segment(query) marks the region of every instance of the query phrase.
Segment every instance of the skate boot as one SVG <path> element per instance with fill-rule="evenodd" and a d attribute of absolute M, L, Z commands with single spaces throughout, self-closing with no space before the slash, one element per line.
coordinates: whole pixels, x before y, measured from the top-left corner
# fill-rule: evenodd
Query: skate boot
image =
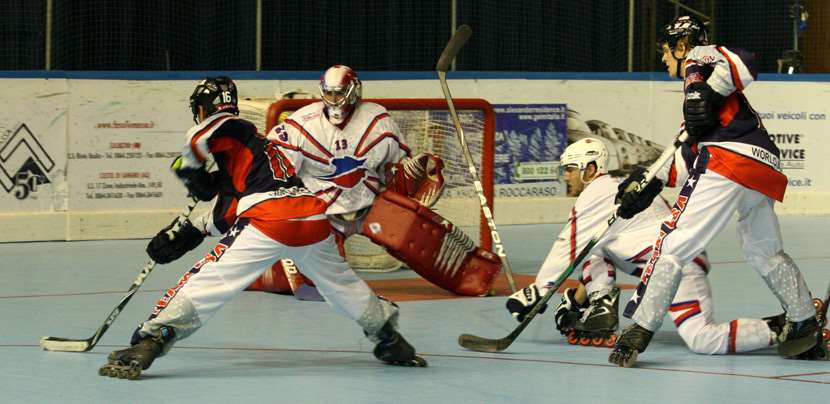
<path fill-rule="evenodd" d="M 618 300 L 620 292 L 618 288 L 614 288 L 608 292 L 601 291 L 592 293 L 590 297 L 590 306 L 585 312 L 580 320 L 575 323 L 573 329 L 568 335 L 568 343 L 575 345 L 603 347 L 613 348 L 617 339 L 616 333 L 618 326 Z"/>
<path fill-rule="evenodd" d="M 778 337 L 778 352 L 780 356 L 787 357 L 794 357 L 807 351 L 817 345 L 817 342 L 821 340 L 821 330 L 815 316 L 798 322 L 787 321 Z"/>
<path fill-rule="evenodd" d="M 820 299 L 814 297 L 813 302 L 817 312 L 817 320 L 819 324 L 819 328 L 825 328 L 817 333 L 816 343 L 814 346 L 803 353 L 802 353 L 790 359 L 811 360 L 830 360 L 830 329 L 827 328 L 827 322 L 825 317 L 824 302 Z"/>
<path fill-rule="evenodd" d="M 612 352 L 609 357 L 609 362 L 622 367 L 630 368 L 635 364 L 639 353 L 643 352 L 647 347 L 654 334 L 654 332 L 648 330 L 635 323 L 624 329 L 620 335 Z"/>
<path fill-rule="evenodd" d="M 174 334 L 172 329 L 164 326 L 161 330 L 161 336 L 157 337 L 147 337 L 141 340 L 136 344 L 129 348 L 112 352 L 108 357 L 108 363 L 102 366 L 98 371 L 99 375 L 123 379 L 134 380 L 138 379 L 142 371 L 148 369 L 156 358 L 163 355 L 168 344 L 174 340 Z"/>
<path fill-rule="evenodd" d="M 415 350 L 394 328 L 390 322 L 387 322 L 376 335 L 379 341 L 373 351 L 374 356 L 379 360 L 388 364 L 399 366 L 418 367 L 427 367 L 427 362 L 423 359 L 415 354 Z"/>

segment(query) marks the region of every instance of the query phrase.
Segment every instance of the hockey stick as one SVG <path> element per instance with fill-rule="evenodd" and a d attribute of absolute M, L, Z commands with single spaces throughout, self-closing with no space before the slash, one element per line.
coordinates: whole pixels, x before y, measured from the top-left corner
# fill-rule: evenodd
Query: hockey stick
<path fill-rule="evenodd" d="M 618 217 L 616 210 L 607 221 L 605 226 L 594 235 L 559 277 L 553 282 L 549 283 L 550 288 L 541 299 L 525 317 L 518 327 L 505 337 L 500 339 L 490 339 L 468 334 L 459 335 L 458 341 L 459 345 L 470 350 L 484 352 L 500 352 L 509 347 L 558 290 L 565 281 L 616 221 Z M 672 147 L 667 148 L 661 155 L 648 169 L 645 173 L 643 180 L 636 184 L 636 191 L 642 190 L 654 177 L 663 166 L 672 159 L 676 150 L 686 138 L 686 133 L 682 132 L 675 140 Z"/>
<path fill-rule="evenodd" d="M 479 200 L 482 212 L 489 228 L 496 252 L 502 263 L 511 291 L 516 293 L 517 289 L 512 270 L 494 220 L 492 212 L 487 202 L 479 175 L 469 149 L 446 79 L 446 73 L 449 69 L 452 62 L 460 50 L 473 33 L 468 25 L 462 25 L 455 33 L 446 46 L 439 59 L 436 67 L 443 93 L 448 104 L 449 111 L 455 127 L 457 136 L 468 165 L 468 170 L 473 179 L 473 184 Z"/>
<path fill-rule="evenodd" d="M 103 335 L 108 329 L 144 282 L 147 276 L 152 272 L 156 265 L 155 261 L 151 259 L 146 264 L 130 287 L 127 293 L 110 313 L 104 322 L 98 329 L 92 337 L 85 339 L 71 339 L 47 336 L 42 337 L 40 341 L 40 346 L 45 350 L 52 351 L 75 352 L 85 352 L 91 350 L 98 342 Z M 175 235 L 184 223 L 190 216 L 199 200 L 193 197 L 182 214 L 178 216 L 174 225 L 167 233 L 171 240 Z"/>

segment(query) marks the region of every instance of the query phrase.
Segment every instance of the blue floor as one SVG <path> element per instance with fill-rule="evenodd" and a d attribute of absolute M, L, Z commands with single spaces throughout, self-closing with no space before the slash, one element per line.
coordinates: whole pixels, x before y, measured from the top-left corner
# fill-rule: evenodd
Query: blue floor
<path fill-rule="evenodd" d="M 408 302 L 401 303 L 401 331 L 431 364 L 428 368 L 400 368 L 382 365 L 371 356 L 372 346 L 354 323 L 335 314 L 322 303 L 297 301 L 293 297 L 247 292 L 230 302 L 209 324 L 158 361 L 136 382 L 99 377 L 96 372 L 111 350 L 125 346 L 134 327 L 145 318 L 163 288 L 170 286 L 199 254 L 191 253 L 176 265 L 159 266 L 94 350 L 87 353 L 44 352 L 38 346 L 39 337 L 46 335 L 87 339 L 99 326 L 143 266 L 145 240 L 120 241 L 17 243 L 0 244 L 0 403 L 125 403 L 148 402 L 197 403 L 231 402 L 366 403 L 697 403 L 826 402 L 830 389 L 830 362 L 807 362 L 780 359 L 772 349 L 744 355 L 704 356 L 689 353 L 668 321 L 633 370 L 607 365 L 608 349 L 569 346 L 555 330 L 551 313 L 536 320 L 504 354 L 486 354 L 467 351 L 455 344 L 458 335 L 465 332 L 499 339 L 517 325 L 503 310 L 504 297 Z M 780 313 L 780 306 L 758 276 L 740 258 L 733 226 L 720 235 L 709 249 L 717 319 L 724 322 L 737 317 L 758 317 Z M 786 248 L 801 268 L 814 294 L 822 294 L 830 280 L 830 253 L 825 249 L 830 217 L 782 217 Z M 503 226 L 501 230 L 515 271 L 534 274 L 561 225 Z M 402 276 L 401 272 L 388 275 L 372 274 L 373 279 Z M 620 282 L 635 284 L 634 278 L 620 277 Z"/>

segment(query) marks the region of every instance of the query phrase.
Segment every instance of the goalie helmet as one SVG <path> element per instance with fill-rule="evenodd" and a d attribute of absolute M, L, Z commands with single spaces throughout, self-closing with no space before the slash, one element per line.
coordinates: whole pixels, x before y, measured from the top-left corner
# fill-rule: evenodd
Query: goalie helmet
<path fill-rule="evenodd" d="M 219 112 L 229 112 L 234 114 L 238 114 L 238 99 L 236 86 L 230 78 L 225 76 L 207 77 L 198 84 L 190 97 L 190 107 L 194 117 L 194 121 L 198 124 L 200 122 L 199 117 L 199 106 L 203 107 L 207 117 Z"/>
<path fill-rule="evenodd" d="M 560 168 L 563 170 L 568 167 L 576 167 L 581 171 L 585 170 L 590 162 L 596 163 L 597 173 L 607 173 L 607 165 L 609 153 L 603 142 L 594 138 L 585 138 L 575 142 L 567 147 L 562 154 L 560 158 Z"/>
<path fill-rule="evenodd" d="M 688 37 L 690 47 L 709 44 L 708 34 L 704 24 L 699 20 L 692 16 L 680 16 L 671 23 L 663 28 L 659 35 L 659 41 L 658 45 L 667 44 L 671 50 L 676 47 L 678 40 L 684 37 Z"/>
<path fill-rule="evenodd" d="M 344 122 L 361 98 L 362 86 L 355 71 L 348 66 L 340 65 L 334 65 L 325 71 L 321 77 L 319 87 L 322 100 L 324 104 L 329 121 L 334 125 L 338 125 Z"/>

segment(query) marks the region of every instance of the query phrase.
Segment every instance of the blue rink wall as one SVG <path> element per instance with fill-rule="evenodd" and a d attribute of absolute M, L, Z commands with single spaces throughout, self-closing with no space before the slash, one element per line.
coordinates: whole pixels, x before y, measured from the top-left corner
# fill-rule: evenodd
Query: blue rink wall
<path fill-rule="evenodd" d="M 0 197 L 0 226 L 9 230 L 0 234 L 0 241 L 65 240 L 147 237 L 176 212 L 185 192 L 165 167 L 180 150 L 183 135 L 192 124 L 186 101 L 196 81 L 207 75 L 228 74 L 238 82 L 241 96 L 266 100 L 295 89 L 315 92 L 320 72 L 124 72 L 2 71 L 0 77 L 5 90 L 0 96 Z M 680 124 L 681 81 L 670 81 L 665 73 L 450 72 L 448 80 L 455 98 L 483 98 L 496 106 L 548 105 L 561 111 L 546 122 L 540 121 L 536 136 L 531 128 L 510 138 L 511 128 L 505 128 L 496 135 L 497 177 L 495 211 L 499 224 L 553 223 L 565 220 L 572 201 L 562 197 L 555 166 L 566 140 L 591 136 L 606 139 L 616 165 L 628 165 L 670 142 Z M 830 212 L 830 181 L 822 160 L 830 147 L 824 138 L 828 130 L 830 75 L 763 75 L 745 91 L 781 152 L 781 166 L 791 182 L 784 203 L 776 207 L 781 214 L 824 215 Z M 362 72 L 365 98 L 443 98 L 435 72 Z"/>

